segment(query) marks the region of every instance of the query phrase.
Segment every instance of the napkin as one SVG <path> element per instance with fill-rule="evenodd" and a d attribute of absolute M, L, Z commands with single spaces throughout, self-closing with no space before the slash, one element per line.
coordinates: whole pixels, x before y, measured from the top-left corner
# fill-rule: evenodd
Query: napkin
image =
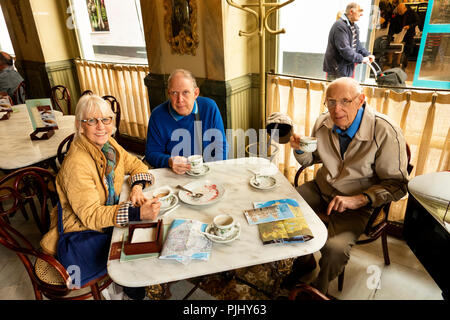
<path fill-rule="evenodd" d="M 134 230 L 133 235 L 131 242 L 132 243 L 138 243 L 155 241 L 156 237 L 156 228 L 138 228 Z"/>

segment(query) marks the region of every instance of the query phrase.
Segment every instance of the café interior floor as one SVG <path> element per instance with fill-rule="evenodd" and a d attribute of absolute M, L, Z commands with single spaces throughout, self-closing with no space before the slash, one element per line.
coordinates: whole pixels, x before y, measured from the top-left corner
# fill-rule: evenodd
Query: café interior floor
<path fill-rule="evenodd" d="M 350 260 L 346 268 L 344 286 L 342 293 L 337 290 L 337 280 L 332 281 L 328 293 L 339 300 L 442 300 L 441 291 L 404 241 L 389 236 L 388 243 L 391 262 L 390 266 L 385 266 L 382 256 L 381 243 L 377 241 L 369 244 L 356 246 L 352 249 Z M 31 283 L 23 265 L 15 254 L 0 245 L 0 300 L 34 300 L 34 295 Z M 13 225 L 23 231 L 33 242 L 38 243 L 41 237 L 32 220 L 26 221 L 19 212 L 12 219 Z M 172 294 L 171 299 L 182 299 L 194 286 L 191 282 L 184 280 L 172 284 L 170 290 Z M 198 288 L 188 299 L 193 300 L 211 300 L 216 298 Z M 316 258 L 320 257 L 320 253 L 316 253 Z M 375 279 L 380 279 L 377 286 Z"/>

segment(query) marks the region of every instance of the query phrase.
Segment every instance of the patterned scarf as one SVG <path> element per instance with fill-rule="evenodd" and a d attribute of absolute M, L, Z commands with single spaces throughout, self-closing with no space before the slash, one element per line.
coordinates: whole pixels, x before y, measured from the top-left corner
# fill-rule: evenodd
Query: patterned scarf
<path fill-rule="evenodd" d="M 107 141 L 101 149 L 105 156 L 107 160 L 106 173 L 106 180 L 108 188 L 108 197 L 105 205 L 113 205 L 118 204 L 119 200 L 119 195 L 115 195 L 114 184 L 114 179 L 115 175 L 114 170 L 116 162 L 116 154 L 114 149 Z"/>

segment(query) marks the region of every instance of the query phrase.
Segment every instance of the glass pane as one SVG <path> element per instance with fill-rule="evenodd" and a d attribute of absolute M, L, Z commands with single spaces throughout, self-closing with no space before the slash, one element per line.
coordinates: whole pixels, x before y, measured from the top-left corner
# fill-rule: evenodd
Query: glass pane
<path fill-rule="evenodd" d="M 120 63 L 143 64 L 148 64 L 141 14 L 140 0 L 72 0 L 72 8 L 74 15 L 74 20 L 84 59 L 91 60 Z"/>
<path fill-rule="evenodd" d="M 446 0 L 434 0 L 430 21 L 430 24 L 450 24 L 450 1 Z"/>
<path fill-rule="evenodd" d="M 14 52 L 10 37 L 8 31 L 7 33 L 7 28 L 2 10 L 0 5 L 0 30 L 2 30 L 0 33 L 0 51 L 2 51 L 6 52 L 11 55 L 14 56 Z"/>
<path fill-rule="evenodd" d="M 427 36 L 419 76 L 419 80 L 446 81 L 450 81 L 450 33 L 429 33 Z"/>

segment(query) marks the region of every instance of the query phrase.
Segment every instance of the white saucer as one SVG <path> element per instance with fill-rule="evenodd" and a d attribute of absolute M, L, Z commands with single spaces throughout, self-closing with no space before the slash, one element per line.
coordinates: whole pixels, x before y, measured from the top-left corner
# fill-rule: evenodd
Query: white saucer
<path fill-rule="evenodd" d="M 197 177 L 206 175 L 207 174 L 211 171 L 210 170 L 209 166 L 208 166 L 204 164 L 202 168 L 202 171 L 199 173 L 195 173 L 190 171 L 190 170 L 185 173 L 188 174 L 188 175 Z"/>
<path fill-rule="evenodd" d="M 220 240 L 215 237 L 211 236 L 211 237 L 205 234 L 205 236 L 209 238 L 212 241 L 218 243 L 227 243 L 231 242 L 235 240 L 240 236 L 241 228 L 240 224 L 238 223 L 236 223 L 234 227 L 233 226 L 234 230 L 231 235 L 227 238 L 223 240 Z M 214 225 L 210 224 L 206 227 L 205 231 L 206 233 L 210 233 L 211 228 L 213 228 L 213 226 Z"/>
<path fill-rule="evenodd" d="M 177 205 L 179 201 L 177 196 L 174 194 L 173 194 L 169 197 L 170 199 L 170 204 L 165 206 L 162 203 L 160 209 L 161 212 L 166 211 L 171 209 Z"/>
<path fill-rule="evenodd" d="M 260 175 L 255 178 L 253 175 L 249 182 L 252 187 L 259 189 L 265 190 L 274 188 L 277 184 L 277 182 L 275 178 L 271 176 L 264 175 Z M 257 183 L 254 182 L 256 181 Z"/>

